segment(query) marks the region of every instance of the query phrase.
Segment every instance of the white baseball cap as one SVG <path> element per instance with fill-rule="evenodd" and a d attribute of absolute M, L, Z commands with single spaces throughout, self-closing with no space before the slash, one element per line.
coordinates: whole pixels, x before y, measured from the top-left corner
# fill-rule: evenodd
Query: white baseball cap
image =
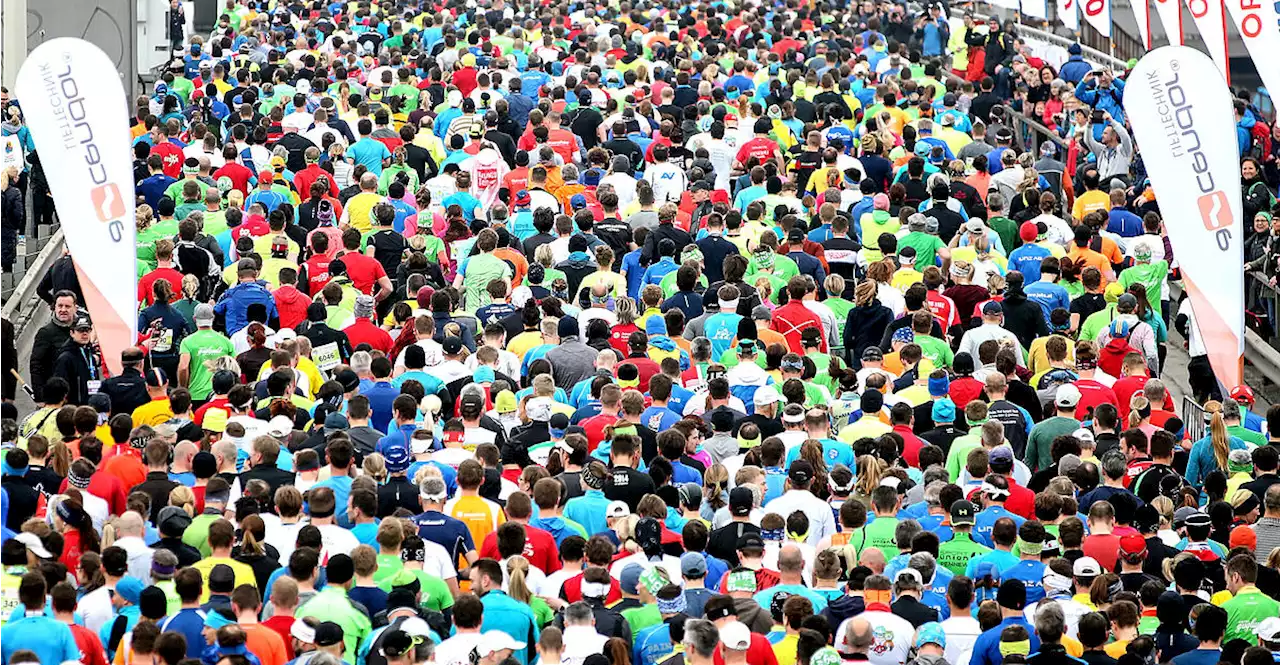
<path fill-rule="evenodd" d="M 631 512 L 628 505 L 624 502 L 619 500 L 615 500 L 608 504 L 606 511 L 606 518 L 619 518 L 629 516 Z"/>
<path fill-rule="evenodd" d="M 497 630 L 492 630 L 483 633 L 481 641 L 477 646 L 478 653 L 482 657 L 504 649 L 519 650 L 526 648 L 526 643 L 517 641 L 503 631 Z"/>
<path fill-rule="evenodd" d="M 735 651 L 745 651 L 749 649 L 751 642 L 751 631 L 746 625 L 738 621 L 730 621 L 720 628 L 720 638 L 725 648 Z"/>
<path fill-rule="evenodd" d="M 1085 556 L 1076 560 L 1073 565 L 1073 575 L 1077 577 L 1095 577 L 1101 574 L 1102 570 L 1098 561 L 1091 557 Z"/>
<path fill-rule="evenodd" d="M 781 401 L 781 397 L 776 389 L 772 386 L 762 386 L 755 391 L 753 398 L 754 406 L 759 407 L 777 403 Z"/>
<path fill-rule="evenodd" d="M 1058 387 L 1054 400 L 1056 406 L 1066 408 L 1071 408 L 1076 406 L 1079 402 L 1081 398 L 1081 391 L 1073 384 L 1068 383 Z"/>
<path fill-rule="evenodd" d="M 43 544 L 39 537 L 33 533 L 27 532 L 22 532 L 13 537 L 14 539 L 26 546 L 27 549 L 41 559 L 51 559 L 54 557 Z"/>

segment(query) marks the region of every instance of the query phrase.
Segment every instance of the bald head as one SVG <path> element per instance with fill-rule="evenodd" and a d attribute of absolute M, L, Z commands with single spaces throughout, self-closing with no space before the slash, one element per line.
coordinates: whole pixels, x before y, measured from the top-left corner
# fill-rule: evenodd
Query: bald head
<path fill-rule="evenodd" d="M 844 651 L 848 653 L 863 654 L 867 653 L 873 641 L 872 628 L 870 623 L 865 618 L 855 618 L 850 620 L 846 629 Z"/>
<path fill-rule="evenodd" d="M 869 568 L 876 574 L 882 574 L 887 563 L 883 552 L 877 548 L 866 548 L 861 552 L 858 563 Z"/>
<path fill-rule="evenodd" d="M 132 511 L 125 511 L 116 521 L 116 530 L 119 537 L 142 537 L 144 534 L 144 521 L 142 517 L 138 512 Z"/>

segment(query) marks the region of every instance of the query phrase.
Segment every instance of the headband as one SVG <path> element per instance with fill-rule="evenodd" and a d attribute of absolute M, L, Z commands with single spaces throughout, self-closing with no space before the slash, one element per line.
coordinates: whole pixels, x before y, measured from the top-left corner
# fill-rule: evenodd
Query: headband
<path fill-rule="evenodd" d="M 735 615 L 733 606 L 724 606 L 711 610 L 707 610 L 705 613 L 706 618 L 712 622 Z"/>
<path fill-rule="evenodd" d="M 416 562 L 421 563 L 425 562 L 426 555 L 425 551 L 425 547 L 421 548 L 407 549 L 402 550 L 402 562 Z"/>
<path fill-rule="evenodd" d="M 225 626 L 235 624 L 237 622 L 227 618 L 220 613 L 215 611 L 210 611 L 205 615 L 204 622 L 205 627 L 215 630 L 215 631 Z M 300 620 L 296 623 L 302 623 Z"/>
<path fill-rule="evenodd" d="M 315 634 L 315 629 L 301 620 L 297 620 L 291 625 L 290 632 L 290 636 L 305 644 L 314 644 L 316 639 Z"/>
<path fill-rule="evenodd" d="M 1005 489 L 1001 489 L 989 483 L 983 482 L 980 488 L 981 492 L 995 498 L 1003 497 L 1007 498 L 1011 495 L 1009 490 Z"/>
<path fill-rule="evenodd" d="M 890 590 L 865 590 L 864 593 L 865 602 L 867 607 L 874 603 L 880 603 L 885 605 L 889 605 L 892 598 L 892 594 Z"/>
<path fill-rule="evenodd" d="M 1043 550 L 1043 543 L 1037 542 L 1031 542 L 1020 539 L 1018 539 L 1018 547 L 1023 554 L 1032 555 L 1039 555 Z"/>
<path fill-rule="evenodd" d="M 739 435 L 737 438 L 738 444 L 740 449 L 751 449 L 757 447 L 761 442 L 761 437 L 759 436 L 753 438 L 749 438 Z"/>
<path fill-rule="evenodd" d="M 1030 640 L 1022 640 L 1011 642 L 1001 641 L 999 645 L 999 650 L 1002 656 L 1017 655 L 1021 655 L 1025 656 L 1029 654 L 1031 649 L 1031 644 Z"/>
<path fill-rule="evenodd" d="M 687 608 L 687 604 L 684 594 L 680 593 L 674 598 L 670 600 L 665 600 L 661 598 L 657 598 L 657 604 L 660 614 L 677 614 L 685 612 Z"/>
<path fill-rule="evenodd" d="M 588 598 L 603 598 L 607 596 L 610 590 L 610 585 L 605 583 L 600 583 L 582 582 L 580 589 L 582 596 Z"/>
<path fill-rule="evenodd" d="M 1047 592 L 1055 593 L 1070 592 L 1073 588 L 1073 583 L 1071 579 L 1048 569 L 1041 580 Z"/>
<path fill-rule="evenodd" d="M 1235 507 L 1234 511 L 1235 515 L 1245 515 L 1259 507 L 1259 502 L 1255 495 L 1249 494 L 1247 498 L 1238 506 Z"/>
<path fill-rule="evenodd" d="M 153 560 L 151 568 L 152 575 L 173 575 L 176 571 L 176 566 L 170 565 L 165 565 Z"/>
<path fill-rule="evenodd" d="M 68 475 L 68 482 L 70 486 L 83 490 L 87 488 L 90 482 L 90 478 L 84 477 L 77 474 L 73 471 L 70 471 Z"/>
<path fill-rule="evenodd" d="M 783 540 L 785 535 L 785 529 L 761 529 L 760 536 L 763 541 L 774 542 Z"/>

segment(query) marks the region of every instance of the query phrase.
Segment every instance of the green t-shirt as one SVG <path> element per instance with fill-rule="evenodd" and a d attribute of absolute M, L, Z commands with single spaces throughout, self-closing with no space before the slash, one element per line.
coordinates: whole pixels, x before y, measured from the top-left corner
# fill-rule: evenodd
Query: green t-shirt
<path fill-rule="evenodd" d="M 835 317 L 836 323 L 836 347 L 832 352 L 843 350 L 843 336 L 847 321 L 849 311 L 854 307 L 854 303 L 843 298 L 833 296 L 822 302 L 831 309 Z"/>
<path fill-rule="evenodd" d="M 670 298 L 677 292 L 678 288 L 676 279 L 678 270 L 674 270 L 663 276 L 658 285 L 663 292 L 665 298 Z M 697 281 L 698 285 L 704 290 L 708 287 L 708 281 L 705 274 L 699 274 Z"/>
<path fill-rule="evenodd" d="M 1241 425 L 1233 425 L 1227 427 L 1227 431 L 1230 436 L 1234 436 L 1243 440 L 1246 442 L 1260 447 L 1268 444 L 1268 440 L 1263 434 L 1248 429 Z"/>
<path fill-rule="evenodd" d="M 832 356 L 815 351 L 805 355 L 813 361 L 816 369 L 816 373 L 813 379 L 813 383 L 824 388 L 833 396 L 837 390 L 837 385 L 835 380 L 830 375 L 829 369 Z M 825 304 L 830 304 L 830 298 Z"/>
<path fill-rule="evenodd" d="M 1025 452 L 1024 461 L 1032 470 L 1043 470 L 1052 466 L 1054 462 L 1050 453 L 1050 447 L 1053 440 L 1060 436 L 1070 435 L 1081 427 L 1079 421 L 1069 417 L 1055 416 L 1046 419 L 1034 425 L 1030 432 Z"/>
<path fill-rule="evenodd" d="M 1006 252 L 1011 252 L 1022 244 L 1019 234 L 1019 227 L 1017 223 L 1008 218 L 1000 216 L 992 216 L 987 222 L 989 227 L 996 231 L 1001 240 L 1002 245 Z"/>
<path fill-rule="evenodd" d="M 922 357 L 933 363 L 935 367 L 950 367 L 954 358 L 954 353 L 948 343 L 932 336 L 915 334 L 913 342 L 921 347 Z"/>
<path fill-rule="evenodd" d="M 178 204 L 182 204 L 184 200 L 183 191 L 187 182 L 194 182 L 199 186 L 200 196 L 194 201 L 203 209 L 204 194 L 209 189 L 209 185 L 197 179 L 188 181 L 185 177 L 171 184 L 165 191 L 164 195 L 169 197 Z"/>
<path fill-rule="evenodd" d="M 964 575 L 969 561 L 973 558 L 991 552 L 991 549 L 973 541 L 968 533 L 955 532 L 951 540 L 940 544 L 939 551 L 938 563 L 956 575 Z"/>
<path fill-rule="evenodd" d="M 399 556 L 391 555 L 377 554 L 376 559 L 377 568 L 374 573 L 373 578 L 375 584 L 389 593 L 391 589 L 391 581 L 393 577 L 403 569 L 403 561 Z"/>
<path fill-rule="evenodd" d="M 391 87 L 386 93 L 387 96 L 398 96 L 404 98 L 404 103 L 402 109 L 402 113 L 410 113 L 418 109 L 420 92 L 416 87 L 407 83 L 402 83 Z M 398 39 L 403 40 L 403 36 L 399 35 L 391 39 Z M 388 40 L 384 45 L 390 44 L 391 40 Z"/>
<path fill-rule="evenodd" d="M 1254 630 L 1265 618 L 1280 616 L 1280 603 L 1259 591 L 1256 587 L 1250 585 L 1243 588 L 1232 598 L 1221 605 L 1228 612 L 1227 629 L 1224 643 L 1235 639 L 1254 640 Z"/>
<path fill-rule="evenodd" d="M 967 434 L 954 440 L 948 453 L 946 461 L 946 467 L 952 483 L 957 482 L 966 463 L 969 452 L 981 445 L 977 430 L 971 429 L 972 434 Z"/>
<path fill-rule="evenodd" d="M 643 606 L 626 609 L 621 612 L 622 617 L 627 621 L 631 629 L 632 635 L 636 635 L 645 628 L 663 623 L 662 622 L 662 617 L 656 605 L 645 605 Z"/>
<path fill-rule="evenodd" d="M 200 551 L 202 557 L 207 557 L 211 555 L 211 550 L 208 544 L 208 534 L 211 523 L 222 517 L 220 515 L 202 514 L 194 517 L 183 533 L 182 542 Z"/>
<path fill-rule="evenodd" d="M 202 232 L 207 235 L 216 237 L 229 228 L 226 222 L 225 210 L 211 211 L 205 210 Z"/>
<path fill-rule="evenodd" d="M 910 246 L 916 250 L 916 258 L 914 266 L 916 270 L 922 271 L 927 267 L 935 265 L 936 254 L 938 249 L 947 247 L 938 236 L 913 230 L 898 240 L 899 251 L 904 247 Z"/>
<path fill-rule="evenodd" d="M 863 251 L 868 261 L 873 262 L 881 260 L 883 256 L 879 250 L 878 240 L 882 234 L 895 234 L 900 227 L 900 222 L 897 217 L 890 215 L 888 211 L 876 210 L 869 213 L 864 213 L 860 222 L 862 237 Z"/>
<path fill-rule="evenodd" d="M 884 555 L 886 560 L 891 559 L 898 554 L 898 548 L 896 544 L 895 533 L 899 519 L 891 517 L 878 517 L 864 528 L 866 539 L 865 546 L 878 548 Z"/>
<path fill-rule="evenodd" d="M 509 279 L 513 276 L 510 267 L 507 263 L 491 254 L 478 254 L 467 259 L 460 270 L 463 275 L 464 296 L 465 310 L 471 312 L 490 303 L 491 299 L 486 289 L 489 283 L 494 280 Z"/>
<path fill-rule="evenodd" d="M 1097 339 L 1101 332 L 1109 325 L 1116 315 L 1115 303 L 1108 303 L 1104 309 L 1094 313 L 1085 319 L 1080 328 L 1079 339 L 1092 341 Z"/>
<path fill-rule="evenodd" d="M 1161 289 L 1169 270 L 1169 265 L 1164 259 L 1145 264 L 1135 264 L 1122 271 L 1118 277 L 1119 284 L 1127 291 L 1132 283 L 1140 283 L 1145 286 L 1149 305 L 1154 312 L 1160 312 L 1161 294 Z"/>
<path fill-rule="evenodd" d="M 209 329 L 203 329 L 184 338 L 180 346 L 180 354 L 190 355 L 188 387 L 194 401 L 205 401 L 212 393 L 212 373 L 209 369 L 208 363 L 220 357 L 235 355 L 234 345 L 226 336 Z"/>

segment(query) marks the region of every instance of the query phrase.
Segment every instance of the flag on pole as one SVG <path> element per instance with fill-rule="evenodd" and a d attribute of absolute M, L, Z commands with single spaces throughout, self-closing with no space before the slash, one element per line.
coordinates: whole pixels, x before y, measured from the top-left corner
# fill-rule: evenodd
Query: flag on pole
<path fill-rule="evenodd" d="M 1111 0 L 1080 0 L 1086 21 L 1091 25 L 1104 37 L 1108 38 L 1112 37 L 1111 20 Z"/>
<path fill-rule="evenodd" d="M 119 374 L 122 350 L 137 343 L 137 290 L 134 185 L 128 114 L 130 107 L 114 62 L 95 45 L 78 38 L 59 38 L 45 42 L 28 55 L 17 77 L 16 90 L 45 171 L 59 176 L 48 181 L 103 356 L 113 374 Z"/>
<path fill-rule="evenodd" d="M 1164 30 L 1170 45 L 1179 46 L 1183 45 L 1183 37 L 1181 11 L 1181 5 L 1179 0 L 1155 0 L 1156 13 Z"/>
<path fill-rule="evenodd" d="M 1207 47 L 1209 55 L 1226 81 L 1230 81 L 1226 30 L 1223 0 L 1184 0 L 1191 14 L 1194 23 Z"/>
<path fill-rule="evenodd" d="M 1131 4 L 1136 21 L 1140 38 L 1145 49 L 1151 49 L 1151 39 L 1149 19 L 1150 14 L 1150 10 L 1146 0 L 1132 0 Z"/>
<path fill-rule="evenodd" d="M 1058 17 L 1067 29 L 1074 31 L 1078 31 L 1080 27 L 1078 4 L 1078 0 L 1055 0 Z"/>
<path fill-rule="evenodd" d="M 1241 384 L 1244 345 L 1243 220 L 1233 97 L 1215 62 L 1201 52 L 1181 45 L 1158 48 L 1142 58 L 1128 78 L 1123 103 L 1153 188 L 1165 212 L 1165 228 L 1179 264 L 1201 340 L 1216 377 L 1227 389 Z"/>
<path fill-rule="evenodd" d="M 1261 2 L 1257 0 L 1225 0 L 1228 12 L 1252 59 L 1264 86 L 1273 94 L 1280 93 L 1280 15 L 1274 2 Z"/>

